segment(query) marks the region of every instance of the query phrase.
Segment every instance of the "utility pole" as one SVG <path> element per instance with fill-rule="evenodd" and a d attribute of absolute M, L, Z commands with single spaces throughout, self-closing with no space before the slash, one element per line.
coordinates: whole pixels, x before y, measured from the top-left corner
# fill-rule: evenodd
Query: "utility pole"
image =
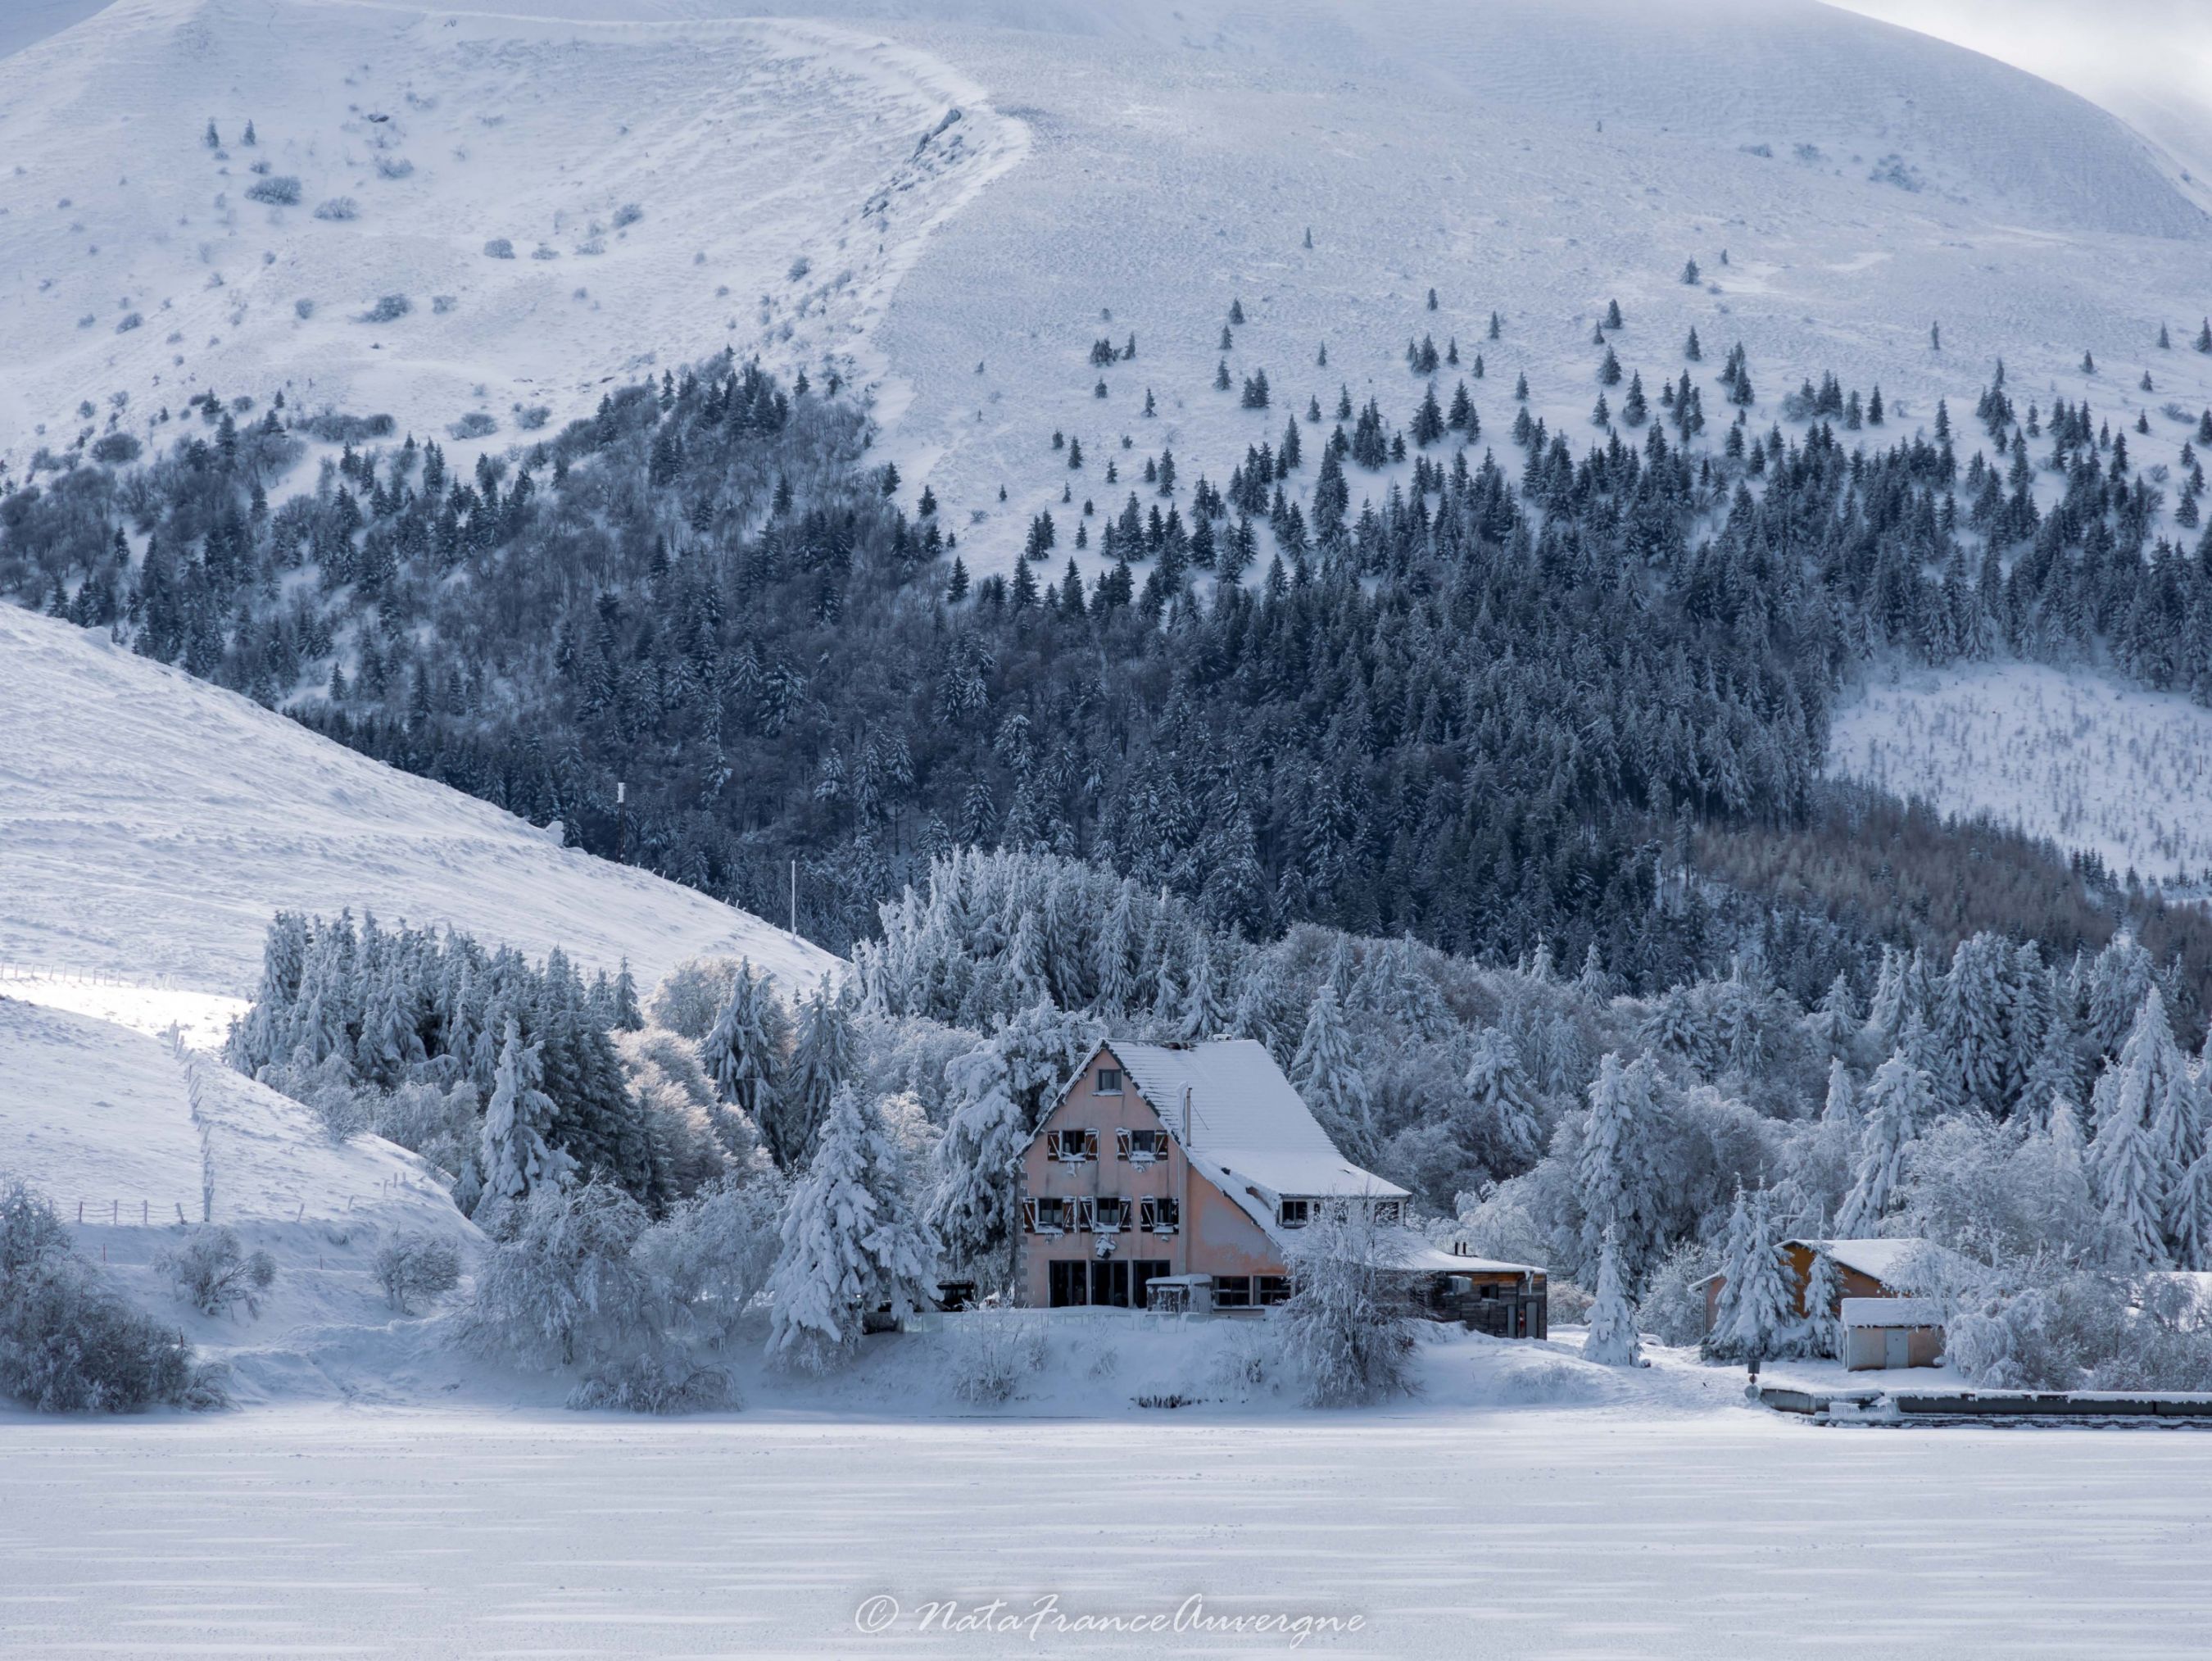
<path fill-rule="evenodd" d="M 626 782 L 617 782 L 617 863 L 626 863 Z"/>
<path fill-rule="evenodd" d="M 795 857 L 791 861 L 790 872 L 790 932 L 796 935 L 796 863 Z"/>

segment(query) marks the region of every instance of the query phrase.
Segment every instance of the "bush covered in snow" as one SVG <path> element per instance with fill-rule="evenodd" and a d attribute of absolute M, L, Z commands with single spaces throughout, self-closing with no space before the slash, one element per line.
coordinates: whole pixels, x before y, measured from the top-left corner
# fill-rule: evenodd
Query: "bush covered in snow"
<path fill-rule="evenodd" d="M 221 1369 L 196 1365 L 182 1335 L 131 1307 L 97 1269 L 73 1251 L 65 1226 L 49 1202 L 19 1179 L 0 1183 L 0 1395 L 44 1412 L 133 1411 L 158 1402 L 206 1409 L 228 1404 Z"/>
<path fill-rule="evenodd" d="M 486 257 L 500 259 L 512 259 L 515 258 L 514 246 L 511 239 L 502 237 L 488 240 L 482 249 Z"/>
<path fill-rule="evenodd" d="M 2196 1281 L 2161 1274 L 2130 1278 L 2086 1271 L 2055 1275 L 2039 1263 L 1996 1277 L 1986 1289 L 1958 1300 L 1948 1319 L 1946 1349 L 1951 1364 L 1965 1379 L 1991 1388 L 2050 1390 L 2212 1390 L 2212 1322 Z"/>
<path fill-rule="evenodd" d="M 496 418 L 483 411 L 471 411 L 448 425 L 447 430 L 450 436 L 457 441 L 467 441 L 488 436 L 499 430 Z"/>
<path fill-rule="evenodd" d="M 532 1367 L 602 1364 L 623 1358 L 650 1335 L 651 1288 L 630 1254 L 648 1220 L 641 1207 L 611 1184 L 593 1180 L 571 1189 L 543 1183 L 493 1220 L 501 1235 L 479 1268 L 464 1329 L 473 1347 Z"/>
<path fill-rule="evenodd" d="M 108 465 L 124 465 L 136 460 L 143 451 L 142 442 L 134 435 L 118 431 L 102 435 L 90 447 L 94 460 Z"/>
<path fill-rule="evenodd" d="M 219 1315 L 242 1305 L 249 1316 L 258 1315 L 261 1296 L 271 1287 L 276 1275 L 275 1261 L 266 1250 L 247 1251 L 234 1231 L 224 1226 L 199 1226 L 190 1230 L 184 1244 L 157 1254 L 155 1265 L 169 1280 L 179 1298 L 205 1315 Z"/>
<path fill-rule="evenodd" d="M 333 222 L 350 222 L 359 216 L 359 207 L 355 198 L 348 196 L 338 196 L 325 200 L 319 204 L 314 210 L 314 217 L 319 220 Z"/>
<path fill-rule="evenodd" d="M 369 308 L 357 317 L 356 321 L 373 325 L 395 321 L 409 314 L 413 309 L 412 301 L 404 294 L 388 294 L 380 297 Z"/>
<path fill-rule="evenodd" d="M 1273 1317 L 1285 1360 L 1301 1378 L 1308 1404 L 1320 1406 L 1358 1404 L 1411 1390 L 1411 1362 L 1416 1342 L 1413 1323 L 1392 1271 L 1403 1255 L 1399 1235 L 1377 1226 L 1364 1205 L 1329 1204 L 1299 1238 L 1292 1269 L 1293 1293 Z"/>
<path fill-rule="evenodd" d="M 1016 1397 L 1026 1380 L 1043 1368 L 1048 1353 L 1045 1324 L 1034 1312 L 1019 1309 L 992 1308 L 967 1311 L 948 1320 L 951 1388 L 957 1400 L 977 1405 L 1000 1405 Z"/>
<path fill-rule="evenodd" d="M 298 178 L 287 175 L 260 177 L 246 192 L 249 200 L 272 205 L 296 206 L 301 198 L 301 184 Z"/>
<path fill-rule="evenodd" d="M 566 1406 L 579 1410 L 604 1409 L 663 1415 L 734 1410 L 743 1405 L 734 1378 L 726 1367 L 696 1363 L 678 1352 L 652 1350 L 606 1363 L 592 1371 L 568 1396 Z"/>
<path fill-rule="evenodd" d="M 420 1232 L 401 1236 L 378 1250 L 372 1269 L 391 1306 L 403 1314 L 411 1312 L 417 1300 L 434 1300 L 452 1291 L 459 1283 L 459 1252 L 451 1241 Z"/>

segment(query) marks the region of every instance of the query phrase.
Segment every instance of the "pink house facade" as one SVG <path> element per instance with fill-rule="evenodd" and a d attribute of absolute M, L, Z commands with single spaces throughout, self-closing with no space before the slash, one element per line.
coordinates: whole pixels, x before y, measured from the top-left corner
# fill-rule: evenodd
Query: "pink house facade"
<path fill-rule="evenodd" d="M 1207 1275 L 1211 1307 L 1224 1312 L 1264 1309 L 1290 1296 L 1291 1247 L 1297 1232 L 1328 1202 L 1367 1206 L 1382 1226 L 1402 1225 L 1408 1192 L 1345 1160 L 1262 1044 L 1245 1039 L 1166 1046 L 1113 1040 L 1100 1044 L 1075 1074 L 1041 1124 L 1021 1159 L 1017 1287 L 1023 1302 L 1036 1308 L 1087 1305 L 1144 1309 L 1155 1279 Z M 1542 1271 L 1443 1252 L 1407 1236 L 1408 1273 L 1437 1281 L 1511 1282 L 1521 1297 L 1541 1296 Z"/>

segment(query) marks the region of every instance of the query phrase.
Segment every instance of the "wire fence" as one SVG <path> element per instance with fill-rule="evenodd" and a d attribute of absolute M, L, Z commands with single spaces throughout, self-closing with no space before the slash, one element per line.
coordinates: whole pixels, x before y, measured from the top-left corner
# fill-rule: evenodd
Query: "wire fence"
<path fill-rule="evenodd" d="M 14 982 L 34 982 L 94 988 L 205 992 L 204 988 L 183 985 L 175 976 L 164 973 L 125 976 L 97 970 L 86 970 L 0 960 L 0 984 Z"/>

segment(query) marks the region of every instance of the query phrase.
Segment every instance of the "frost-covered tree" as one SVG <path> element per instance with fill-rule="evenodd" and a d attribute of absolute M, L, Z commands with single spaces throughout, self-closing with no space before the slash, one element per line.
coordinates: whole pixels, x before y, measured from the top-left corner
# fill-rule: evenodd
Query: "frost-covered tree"
<path fill-rule="evenodd" d="M 1826 1251 L 1814 1251 L 1808 1272 L 1804 1295 L 1804 1345 L 1814 1356 L 1834 1358 L 1842 1354 L 1839 1305 L 1843 1289 L 1838 1268 Z"/>
<path fill-rule="evenodd" d="M 1863 1104 L 1858 1159 L 1850 1188 L 1837 1216 L 1838 1234 L 1848 1238 L 1873 1234 L 1893 1204 L 1902 1181 L 1905 1154 L 1929 1114 L 1930 1092 L 1927 1074 L 1900 1051 L 1881 1065 L 1868 1085 Z"/>
<path fill-rule="evenodd" d="M 1626 1294 L 1614 1228 L 1607 1226 L 1602 1236 L 1595 1299 L 1589 1314 L 1588 1335 L 1583 1350 L 1583 1359 L 1607 1366 L 1623 1366 L 1638 1365 L 1641 1358 L 1635 1311 Z"/>
<path fill-rule="evenodd" d="M 885 1307 L 899 1317 L 923 1307 L 935 1252 L 923 1226 L 903 1211 L 901 1153 L 872 1104 L 848 1086 L 838 1091 L 804 1177 L 794 1188 L 781 1222 L 780 1252 L 767 1288 L 774 1302 L 766 1353 L 781 1365 L 817 1369 L 860 1340 L 864 1315 Z"/>
<path fill-rule="evenodd" d="M 934 1180 L 925 1218 L 950 1262 L 994 1281 L 1009 1279 L 1018 1163 L 1031 1133 L 1009 1088 L 1006 1062 L 995 1045 L 985 1044 L 953 1061 L 945 1069 L 947 1084 L 957 1104 L 933 1155 Z"/>
<path fill-rule="evenodd" d="M 728 999 L 701 1045 L 701 1062 L 724 1098 L 742 1110 L 760 1129 L 779 1164 L 787 1168 L 806 1158 L 805 1146 L 769 1128 L 779 1112 L 778 1084 L 783 1064 L 785 1021 L 781 1003 L 767 975 L 755 972 L 748 960 L 740 963 Z"/>
<path fill-rule="evenodd" d="M 1590 1106 L 1584 1122 L 1574 1167 L 1582 1210 L 1576 1258 L 1578 1276 L 1595 1277 L 1607 1232 L 1613 1232 L 1625 1271 L 1633 1279 L 1638 1277 L 1657 1241 L 1662 1174 L 1655 1158 L 1657 1108 L 1656 1069 L 1647 1056 L 1623 1064 L 1619 1055 L 1609 1052 L 1601 1058 L 1598 1074 L 1589 1087 Z"/>
<path fill-rule="evenodd" d="M 776 1110 L 761 1129 L 780 1167 L 790 1169 L 811 1147 L 838 1087 L 854 1075 L 857 1062 L 849 1005 L 825 976 L 802 1010 L 788 1067 L 781 1081 Z"/>
<path fill-rule="evenodd" d="M 1942 994 L 1939 1037 L 1954 1092 L 1960 1103 L 1995 1113 L 2005 1106 L 2011 1051 L 2008 1017 L 2015 992 L 2011 982 L 2013 945 L 2008 940 L 1984 931 L 1959 943 Z"/>
<path fill-rule="evenodd" d="M 1376 1223 L 1370 1204 L 1357 1200 L 1331 1202 L 1299 1236 L 1291 1258 L 1292 1294 L 1273 1317 L 1285 1359 L 1302 1380 L 1307 1402 L 1316 1406 L 1355 1405 L 1407 1390 L 1416 1335 L 1395 1275 L 1407 1248 L 1402 1232 Z"/>
<path fill-rule="evenodd" d="M 541 1089 L 540 1046 L 523 1043 L 517 1021 L 511 1016 L 506 1020 L 490 1095 L 486 1106 L 478 1155 L 482 1197 L 477 1208 L 496 1210 L 527 1198 L 541 1186 L 563 1188 L 577 1168 L 569 1154 L 549 1147 L 545 1134 L 555 1119 L 555 1104 Z"/>
<path fill-rule="evenodd" d="M 1310 1004 L 1301 1041 L 1291 1064 L 1291 1077 L 1303 1098 L 1346 1159 L 1357 1164 L 1370 1164 L 1376 1156 L 1376 1135 L 1365 1080 L 1356 1059 L 1334 984 L 1324 983 Z"/>
<path fill-rule="evenodd" d="M 1463 1078 L 1468 1109 L 1484 1141 L 1506 1159 L 1521 1164 L 1533 1159 L 1541 1149 L 1543 1115 L 1532 1083 L 1522 1064 L 1520 1050 L 1510 1034 L 1495 1026 L 1484 1028 L 1476 1036 L 1468 1067 Z"/>
<path fill-rule="evenodd" d="M 2178 1169 L 2171 1142 L 2185 1136 L 2180 1125 L 2192 1115 L 2196 1087 L 2167 1025 L 2162 997 L 2154 986 L 2147 992 L 2121 1052 L 2100 1080 L 2091 1103 L 2096 1129 L 2088 1159 L 2090 1179 L 2118 1257 L 2128 1266 L 2160 1268 L 2171 1262 L 2166 1239 L 2166 1196 L 2186 1174 L 2186 1165 Z"/>
<path fill-rule="evenodd" d="M 1711 1347 L 1717 1355 L 1747 1360 L 1776 1356 L 1785 1352 L 1797 1316 L 1785 1257 L 1778 1239 L 1771 1197 L 1764 1190 L 1747 1198 L 1740 1189 L 1730 1220 L 1728 1244 L 1722 1270 L 1724 1280 Z"/>

